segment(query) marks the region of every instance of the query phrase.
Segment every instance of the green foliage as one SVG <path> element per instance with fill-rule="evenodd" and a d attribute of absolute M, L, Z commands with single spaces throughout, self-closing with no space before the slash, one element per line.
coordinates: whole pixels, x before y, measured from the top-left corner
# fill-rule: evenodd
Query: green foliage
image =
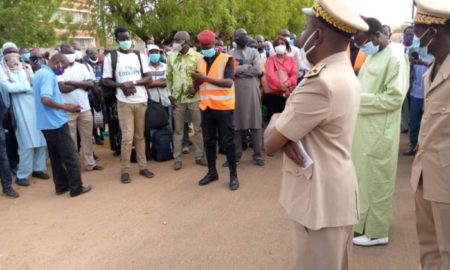
<path fill-rule="evenodd" d="M 52 21 L 52 18 L 62 1 L 60 0 L 35 0 L 31 1 L 23 0 L 2 0 L 0 3 L 0 43 L 2 44 L 7 41 L 12 41 L 21 47 L 29 47 L 35 44 L 42 46 L 51 45 L 55 42 L 56 38 L 54 29 L 55 21 Z"/>
<path fill-rule="evenodd" d="M 96 27 L 104 45 L 108 36 L 111 40 L 113 29 L 118 26 L 126 27 L 135 35 L 146 41 L 153 36 L 156 42 L 169 42 L 176 31 L 185 30 L 193 34 L 205 29 L 211 29 L 224 39 L 228 39 L 236 28 L 243 27 L 252 35 L 261 34 L 268 38 L 274 38 L 281 28 L 288 28 L 293 32 L 298 34 L 302 31 L 305 18 L 300 8 L 312 6 L 313 0 L 248 0 L 244 1 L 234 0 L 91 0 L 91 4 L 96 7 L 97 15 Z"/>

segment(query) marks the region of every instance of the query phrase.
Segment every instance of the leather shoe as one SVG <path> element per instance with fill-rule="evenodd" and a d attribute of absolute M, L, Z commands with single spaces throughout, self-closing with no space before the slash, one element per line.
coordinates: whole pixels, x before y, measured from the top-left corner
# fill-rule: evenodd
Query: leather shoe
<path fill-rule="evenodd" d="M 182 161 L 178 160 L 176 161 L 175 161 L 173 166 L 174 170 L 180 170 L 182 167 Z"/>
<path fill-rule="evenodd" d="M 70 193 L 70 197 L 75 197 L 83 194 L 88 192 L 92 190 L 92 188 L 89 184 L 88 186 L 82 186 L 80 190 L 75 192 L 71 191 Z"/>
<path fill-rule="evenodd" d="M 62 195 L 70 190 L 69 189 L 67 186 L 66 188 L 59 190 L 58 190 L 55 192 L 57 196 L 58 195 Z"/>
<path fill-rule="evenodd" d="M 4 190 L 3 193 L 7 198 L 18 198 L 19 196 L 19 194 L 12 188 L 6 190 Z"/>
<path fill-rule="evenodd" d="M 140 170 L 139 173 L 140 175 L 145 177 L 148 178 L 152 178 L 154 177 L 154 173 L 153 173 L 147 169 L 142 169 L 144 170 Z"/>
<path fill-rule="evenodd" d="M 208 172 L 205 177 L 204 177 L 197 183 L 201 186 L 208 185 L 210 183 L 219 179 L 217 172 L 213 172 L 213 173 Z"/>
<path fill-rule="evenodd" d="M 195 161 L 197 165 L 204 166 L 206 166 L 204 167 L 208 166 L 208 164 L 205 158 L 200 158 L 202 159 L 198 159 Z"/>
<path fill-rule="evenodd" d="M 34 171 L 32 174 L 33 177 L 45 180 L 48 180 L 50 178 L 49 175 L 42 171 Z"/>
<path fill-rule="evenodd" d="M 29 183 L 28 179 L 24 178 L 25 179 L 16 178 L 16 184 L 20 186 L 30 186 L 30 181 Z"/>
<path fill-rule="evenodd" d="M 229 183 L 230 190 L 234 191 L 238 189 L 239 187 L 239 183 L 238 178 L 237 176 L 233 176 L 231 177 L 230 178 L 230 185 Z"/>
<path fill-rule="evenodd" d="M 120 178 L 121 183 L 126 184 L 130 183 L 131 181 L 131 179 L 129 173 L 122 173 L 121 176 L 121 180 Z"/>

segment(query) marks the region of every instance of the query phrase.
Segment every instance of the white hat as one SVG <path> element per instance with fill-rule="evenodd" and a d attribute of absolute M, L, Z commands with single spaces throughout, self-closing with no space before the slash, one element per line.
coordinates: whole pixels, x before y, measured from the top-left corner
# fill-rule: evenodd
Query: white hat
<path fill-rule="evenodd" d="M 415 16 L 414 21 L 417 24 L 434 25 L 432 24 L 439 25 L 445 25 L 448 20 L 450 20 L 450 5 L 448 4 L 448 0 L 415 0 L 415 4 L 417 7 L 417 11 Z"/>
<path fill-rule="evenodd" d="M 366 23 L 351 6 L 347 1 L 341 0 L 316 0 L 312 8 L 301 9 L 306 15 L 320 18 L 337 29 L 347 33 L 355 33 L 358 31 L 368 31 L 369 27 Z"/>
<path fill-rule="evenodd" d="M 15 43 L 11 42 L 7 42 L 3 44 L 2 49 L 3 51 L 10 48 L 18 49 L 18 48 Z"/>
<path fill-rule="evenodd" d="M 160 48 L 156 45 L 152 44 L 148 44 L 147 47 L 147 51 L 154 50 L 156 50 L 160 51 Z"/>

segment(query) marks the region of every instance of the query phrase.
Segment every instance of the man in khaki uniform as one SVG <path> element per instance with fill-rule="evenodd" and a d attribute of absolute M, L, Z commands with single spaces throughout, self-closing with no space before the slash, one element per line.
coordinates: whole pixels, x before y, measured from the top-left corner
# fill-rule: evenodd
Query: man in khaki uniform
<path fill-rule="evenodd" d="M 414 29 L 415 35 L 420 38 L 421 50 L 427 51 L 436 59 L 424 77 L 425 96 L 424 111 L 420 128 L 419 143 L 419 150 L 415 158 L 412 170 L 411 181 L 415 194 L 416 217 L 420 251 L 420 261 L 423 270 L 445 270 L 450 269 L 450 3 L 446 0 L 416 0 L 417 11 Z"/>
<path fill-rule="evenodd" d="M 358 192 L 357 179 L 350 155 L 354 131 L 360 102 L 359 83 L 353 71 L 351 64 L 346 55 L 346 49 L 349 44 L 351 36 L 358 30 L 367 31 L 369 27 L 343 0 L 318 0 L 311 9 L 303 9 L 308 16 L 305 30 L 301 37 L 300 42 L 309 62 L 315 65 L 307 74 L 288 99 L 285 110 L 279 115 L 274 115 L 265 133 L 265 148 L 268 155 L 282 149 L 284 153 L 283 168 L 283 178 L 280 201 L 293 222 L 294 270 L 341 270 L 349 268 L 353 233 L 352 226 L 358 222 Z M 315 163 L 305 169 L 306 153 L 302 153 L 299 142 L 303 144 L 304 148 Z"/>

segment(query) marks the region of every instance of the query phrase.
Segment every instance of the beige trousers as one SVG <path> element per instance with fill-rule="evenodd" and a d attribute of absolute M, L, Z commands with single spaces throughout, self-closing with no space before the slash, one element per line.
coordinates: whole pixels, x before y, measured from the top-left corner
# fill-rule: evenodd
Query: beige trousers
<path fill-rule="evenodd" d="M 198 160 L 203 158 L 204 152 L 203 138 L 201 126 L 201 115 L 199 107 L 199 101 L 194 103 L 177 103 L 173 110 L 174 124 L 174 129 L 175 129 L 173 141 L 174 148 L 174 152 L 173 154 L 176 161 L 181 161 L 183 135 L 183 131 L 186 112 L 189 111 L 191 115 L 194 131 L 193 143 L 195 148 L 195 159 Z"/>
<path fill-rule="evenodd" d="M 352 246 L 353 230 L 352 226 L 335 227 L 331 228 L 325 228 L 318 230 L 311 230 L 296 222 L 293 222 L 293 244 L 294 260 L 292 270 L 346 270 L 350 268 L 350 261 Z"/>
<path fill-rule="evenodd" d="M 121 173 L 129 173 L 130 165 L 130 159 L 133 143 L 134 142 L 139 169 L 141 170 L 146 168 L 147 162 L 145 151 L 145 139 L 144 135 L 145 123 L 145 114 L 147 107 L 147 102 L 141 103 L 126 103 L 118 101 L 117 108 L 122 137 L 121 146 Z"/>
<path fill-rule="evenodd" d="M 93 156 L 93 141 L 92 143 L 93 117 L 90 110 L 85 112 L 75 113 L 68 113 L 68 117 L 69 119 L 68 123 L 71 137 L 73 141 L 75 146 L 78 146 L 77 141 L 77 132 L 79 133 L 80 139 L 80 151 L 82 156 L 81 160 L 82 160 L 86 170 L 91 170 L 97 165 Z"/>
<path fill-rule="evenodd" d="M 420 184 L 415 194 L 416 222 L 419 243 L 420 255 L 420 261 L 422 270 L 446 270 L 450 269 L 450 204 L 440 203 L 423 199 L 423 186 Z"/>

